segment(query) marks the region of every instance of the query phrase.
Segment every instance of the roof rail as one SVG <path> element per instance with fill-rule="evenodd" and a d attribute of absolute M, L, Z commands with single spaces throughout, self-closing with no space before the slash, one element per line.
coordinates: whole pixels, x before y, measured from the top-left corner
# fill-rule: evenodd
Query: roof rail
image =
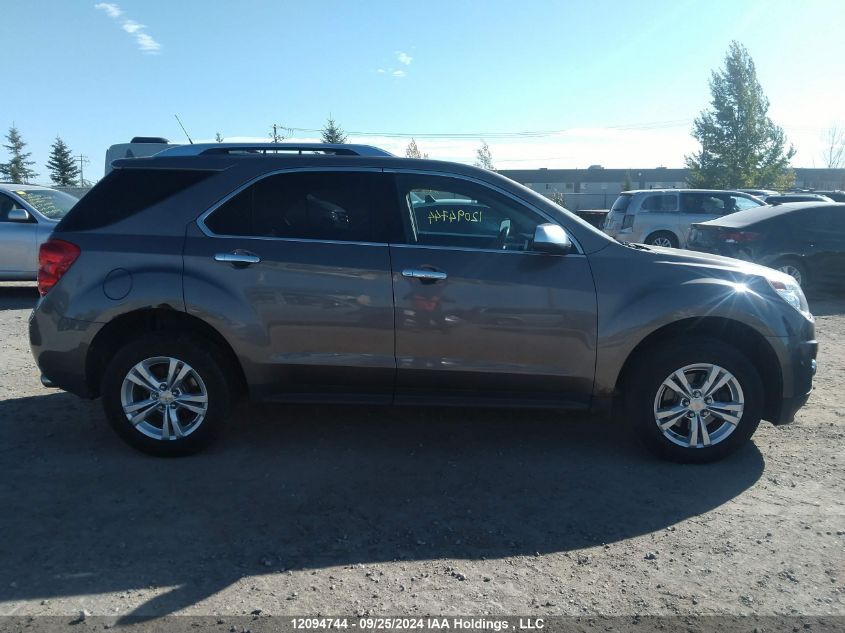
<path fill-rule="evenodd" d="M 303 143 L 267 143 L 213 143 L 182 145 L 164 150 L 154 155 L 158 157 L 214 155 L 219 154 L 246 154 L 308 153 L 312 152 L 348 156 L 392 156 L 392 154 L 382 149 L 366 145 L 343 144 Z"/>

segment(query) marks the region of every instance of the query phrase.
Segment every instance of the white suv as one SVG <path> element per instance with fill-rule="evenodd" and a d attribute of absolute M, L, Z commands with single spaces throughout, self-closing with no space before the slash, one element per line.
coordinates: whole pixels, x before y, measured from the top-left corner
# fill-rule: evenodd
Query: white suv
<path fill-rule="evenodd" d="M 616 199 L 607 216 L 603 229 L 606 234 L 623 241 L 678 248 L 687 245 L 692 224 L 709 220 L 738 211 L 765 205 L 763 201 L 748 194 L 736 191 L 683 189 L 653 189 L 624 192 Z"/>

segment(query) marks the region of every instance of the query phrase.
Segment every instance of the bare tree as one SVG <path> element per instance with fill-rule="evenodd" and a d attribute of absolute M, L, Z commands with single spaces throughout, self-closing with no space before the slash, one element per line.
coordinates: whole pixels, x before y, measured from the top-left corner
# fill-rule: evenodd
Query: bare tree
<path fill-rule="evenodd" d="M 482 146 L 477 150 L 475 166 L 490 170 L 495 171 L 492 154 L 487 143 L 482 139 Z"/>
<path fill-rule="evenodd" d="M 835 122 L 823 133 L 823 137 L 825 146 L 823 153 L 823 161 L 826 167 L 831 168 L 840 168 L 845 167 L 845 126 L 839 122 Z"/>
<path fill-rule="evenodd" d="M 413 137 L 406 149 L 406 157 L 411 158 L 428 159 L 428 154 L 420 151 Z"/>

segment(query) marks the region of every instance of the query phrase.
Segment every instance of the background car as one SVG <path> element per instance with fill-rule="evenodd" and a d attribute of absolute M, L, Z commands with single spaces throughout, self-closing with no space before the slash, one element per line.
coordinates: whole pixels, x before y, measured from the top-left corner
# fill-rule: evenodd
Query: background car
<path fill-rule="evenodd" d="M 793 202 L 834 202 L 833 199 L 824 195 L 813 193 L 789 193 L 785 194 L 782 194 L 766 196 L 764 200 L 767 205 L 776 205 Z"/>
<path fill-rule="evenodd" d="M 691 224 L 704 221 L 741 210 L 762 206 L 764 202 L 748 194 L 735 191 L 713 190 L 700 190 L 655 189 L 624 192 L 614 201 L 603 228 L 605 233 L 622 241 L 677 248 L 686 246 Z"/>
<path fill-rule="evenodd" d="M 758 198 L 762 200 L 767 196 L 772 195 L 778 195 L 779 191 L 767 189 L 739 188 L 737 191 L 751 195 Z"/>
<path fill-rule="evenodd" d="M 63 192 L 46 187 L 31 185 L 0 183 L 0 281 L 27 280 L 35 280 L 38 268 L 38 248 L 49 236 L 58 222 L 77 203 L 77 198 Z"/>
<path fill-rule="evenodd" d="M 750 210 L 703 223 L 695 224 L 689 245 L 691 249 L 747 260 L 777 269 L 794 277 L 802 287 L 825 285 L 830 283 L 841 284 L 845 281 L 845 204 L 790 203 L 772 207 Z"/>
<path fill-rule="evenodd" d="M 835 190 L 837 191 L 818 191 L 812 192 L 816 194 L 825 196 L 831 199 L 836 202 L 845 202 L 845 191 Z"/>

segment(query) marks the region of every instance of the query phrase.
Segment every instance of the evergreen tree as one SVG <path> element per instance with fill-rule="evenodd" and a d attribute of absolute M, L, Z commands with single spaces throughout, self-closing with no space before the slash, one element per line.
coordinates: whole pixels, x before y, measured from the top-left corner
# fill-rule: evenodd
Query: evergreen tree
<path fill-rule="evenodd" d="M 36 163 L 30 159 L 32 152 L 25 152 L 26 143 L 23 141 L 19 131 L 13 123 L 6 137 L 8 144 L 2 145 L 9 153 L 11 157 L 8 163 L 0 164 L 0 175 L 12 182 L 18 184 L 27 183 L 38 174 L 30 167 Z"/>
<path fill-rule="evenodd" d="M 424 159 L 428 159 L 428 154 L 420 151 L 413 137 L 406 149 L 406 157 L 411 158 Z"/>
<path fill-rule="evenodd" d="M 784 132 L 768 116 L 769 103 L 758 81 L 754 63 L 744 46 L 734 40 L 726 56 L 724 69 L 712 73 L 710 84 L 712 97 L 711 108 L 703 111 L 694 122 L 692 135 L 701 145 L 701 151 L 686 157 L 686 163 L 691 172 L 689 183 L 692 187 L 713 188 L 737 188 L 741 187 L 786 188 L 794 182 L 794 174 L 789 167 L 789 162 L 796 152 L 790 145 L 787 149 Z"/>
<path fill-rule="evenodd" d="M 492 153 L 486 141 L 482 140 L 482 145 L 477 151 L 475 166 L 490 170 L 495 172 L 495 167 L 493 163 Z"/>
<path fill-rule="evenodd" d="M 79 168 L 76 163 L 70 149 L 58 135 L 53 145 L 52 143 L 49 159 L 46 165 L 50 173 L 51 178 L 54 184 L 58 186 L 77 186 L 79 183 Z"/>
<path fill-rule="evenodd" d="M 325 126 L 322 130 L 321 135 L 323 143 L 340 144 L 346 143 L 347 137 L 343 130 L 330 115 Z"/>

